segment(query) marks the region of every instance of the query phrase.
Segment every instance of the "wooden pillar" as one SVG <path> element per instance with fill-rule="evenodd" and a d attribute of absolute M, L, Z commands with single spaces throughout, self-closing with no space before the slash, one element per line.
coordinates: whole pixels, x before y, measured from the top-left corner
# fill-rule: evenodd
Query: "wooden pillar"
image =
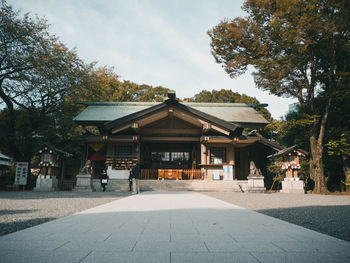
<path fill-rule="evenodd" d="M 207 164 L 207 153 L 208 149 L 207 149 L 206 145 L 205 145 L 201 143 L 200 146 L 201 155 L 200 153 L 201 158 L 201 162 L 199 163 L 203 164 Z M 202 179 L 206 179 L 207 175 L 206 169 L 203 166 L 201 169 L 202 177 Z"/>
<path fill-rule="evenodd" d="M 235 165 L 236 165 L 235 162 L 235 148 L 232 146 L 230 146 L 232 150 L 232 157 L 233 173 L 233 178 L 234 180 L 238 178 L 236 176 L 236 172 Z"/>
<path fill-rule="evenodd" d="M 201 144 L 201 164 L 207 164 L 207 150 L 208 150 L 204 144 Z"/>

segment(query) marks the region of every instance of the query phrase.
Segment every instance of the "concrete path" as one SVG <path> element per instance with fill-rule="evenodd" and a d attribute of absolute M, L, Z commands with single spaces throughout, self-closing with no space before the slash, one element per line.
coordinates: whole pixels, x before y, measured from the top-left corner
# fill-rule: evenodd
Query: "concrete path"
<path fill-rule="evenodd" d="M 186 192 L 159 193 L 153 192 L 147 192 L 142 194 L 128 197 L 50 222 L 20 231 L 0 238 L 0 262 L 66 262 L 120 262 L 124 263 L 131 262 L 202 262 L 350 262 L 350 243 L 322 234 L 224 202 L 198 193 Z"/>

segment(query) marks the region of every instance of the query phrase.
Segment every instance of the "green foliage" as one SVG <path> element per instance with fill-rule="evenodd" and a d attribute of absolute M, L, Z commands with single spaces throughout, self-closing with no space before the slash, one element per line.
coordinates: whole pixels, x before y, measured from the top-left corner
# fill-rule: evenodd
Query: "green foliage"
<path fill-rule="evenodd" d="M 339 139 L 337 140 L 329 140 L 326 146 L 328 149 L 328 154 L 331 156 L 335 155 L 338 156 L 342 156 L 347 159 L 350 159 L 350 131 L 346 131 L 341 134 Z"/>
<path fill-rule="evenodd" d="M 267 171 L 274 175 L 275 176 L 283 175 L 284 173 L 283 169 L 282 171 L 282 167 L 283 159 L 280 157 L 275 157 L 277 158 L 270 159 L 269 164 L 267 166 Z"/>
<path fill-rule="evenodd" d="M 282 158 L 272 158 L 274 159 L 269 159 L 267 166 L 267 171 L 269 174 L 273 179 L 273 180 L 270 191 L 271 190 L 278 190 L 280 185 L 283 180 L 284 176 L 284 172 L 282 169 Z"/>
<path fill-rule="evenodd" d="M 49 33 L 49 26 L 46 20 L 37 18 L 31 18 L 28 13 L 22 17 L 9 6 L 5 4 L 0 8 L 0 48 L 2 52 L 0 54 L 0 97 L 6 104 L 9 109 L 14 104 L 26 109 L 33 108 L 39 108 L 43 111 L 48 112 L 53 112 L 59 104 L 81 80 L 81 73 L 83 69 L 82 61 L 77 56 L 75 50 L 70 50 L 63 44 L 59 42 L 57 37 Z"/>
<path fill-rule="evenodd" d="M 311 170 L 315 183 L 316 192 L 324 191 L 323 150 L 323 144 L 327 119 L 335 97 L 345 93 L 348 89 L 350 82 L 350 36 L 349 32 L 350 2 L 346 0 L 328 0 L 324 1 L 314 0 L 246 0 L 243 9 L 249 14 L 244 18 L 236 18 L 232 20 L 225 20 L 208 32 L 211 39 L 212 52 L 217 62 L 223 65 L 226 71 L 232 78 L 244 73 L 251 64 L 256 70 L 254 76 L 257 87 L 279 96 L 294 97 L 298 99 L 302 109 L 300 117 L 297 121 L 291 121 L 286 125 L 305 127 L 309 136 L 312 161 Z"/>

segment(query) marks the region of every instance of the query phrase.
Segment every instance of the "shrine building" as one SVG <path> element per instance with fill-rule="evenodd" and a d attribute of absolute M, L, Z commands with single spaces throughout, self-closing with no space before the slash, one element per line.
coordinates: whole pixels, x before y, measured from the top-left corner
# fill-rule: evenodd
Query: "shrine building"
<path fill-rule="evenodd" d="M 184 185 L 191 190 L 197 190 L 189 185 L 190 181 L 202 182 L 201 186 L 224 182 L 229 182 L 243 189 L 247 187 L 247 179 L 250 173 L 250 164 L 251 160 L 264 176 L 266 172 L 267 156 L 272 154 L 282 149 L 279 145 L 261 137 L 255 136 L 246 136 L 242 134 L 244 128 L 256 129 L 265 127 L 269 122 L 252 107 L 241 103 L 205 103 L 183 102 L 178 101 L 174 92 L 169 92 L 168 98 L 161 102 L 79 102 L 86 108 L 73 119 L 76 123 L 85 127 L 87 132 L 83 137 L 86 142 L 86 160 L 91 160 L 94 185 L 98 185 L 98 180 L 101 169 L 106 168 L 110 180 L 126 180 L 129 176 L 129 168 L 136 164 L 140 166 L 139 182 L 141 188 L 152 190 L 151 181 L 155 184 L 160 184 L 165 181 L 177 181 Z M 97 127 L 99 134 L 91 132 L 90 126 Z"/>

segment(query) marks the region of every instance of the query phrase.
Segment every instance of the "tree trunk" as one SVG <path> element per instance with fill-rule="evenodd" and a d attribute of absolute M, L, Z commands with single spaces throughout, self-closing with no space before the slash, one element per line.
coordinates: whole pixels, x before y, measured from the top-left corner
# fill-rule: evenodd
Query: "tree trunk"
<path fill-rule="evenodd" d="M 310 165 L 310 173 L 311 179 L 313 179 L 315 183 L 314 188 L 314 192 L 317 193 L 324 193 L 328 191 L 326 186 L 324 174 L 323 163 L 323 145 L 318 143 L 315 136 L 310 136 L 310 148 L 311 152 Z"/>
<path fill-rule="evenodd" d="M 341 183 L 345 184 L 344 185 L 345 191 L 350 192 L 350 164 L 348 158 L 347 158 L 343 155 L 341 156 L 342 162 L 344 173 L 345 181 Z"/>
<path fill-rule="evenodd" d="M 13 104 L 11 100 L 4 92 L 1 87 L 3 80 L 1 80 L 0 83 L 0 97 L 5 103 L 8 109 L 9 113 L 9 119 L 7 136 L 7 140 L 8 150 L 12 153 L 15 160 L 18 161 L 24 161 L 20 159 L 22 159 L 22 155 L 20 153 L 16 144 L 16 118 Z"/>
<path fill-rule="evenodd" d="M 332 99 L 330 96 L 327 101 L 324 113 L 321 119 L 319 129 L 317 129 L 317 124 L 314 124 L 310 131 L 310 148 L 311 152 L 310 165 L 310 177 L 314 180 L 315 184 L 314 188 L 314 192 L 319 193 L 324 193 L 328 192 L 326 185 L 324 174 L 323 163 L 323 141 L 325 130 Z"/>

